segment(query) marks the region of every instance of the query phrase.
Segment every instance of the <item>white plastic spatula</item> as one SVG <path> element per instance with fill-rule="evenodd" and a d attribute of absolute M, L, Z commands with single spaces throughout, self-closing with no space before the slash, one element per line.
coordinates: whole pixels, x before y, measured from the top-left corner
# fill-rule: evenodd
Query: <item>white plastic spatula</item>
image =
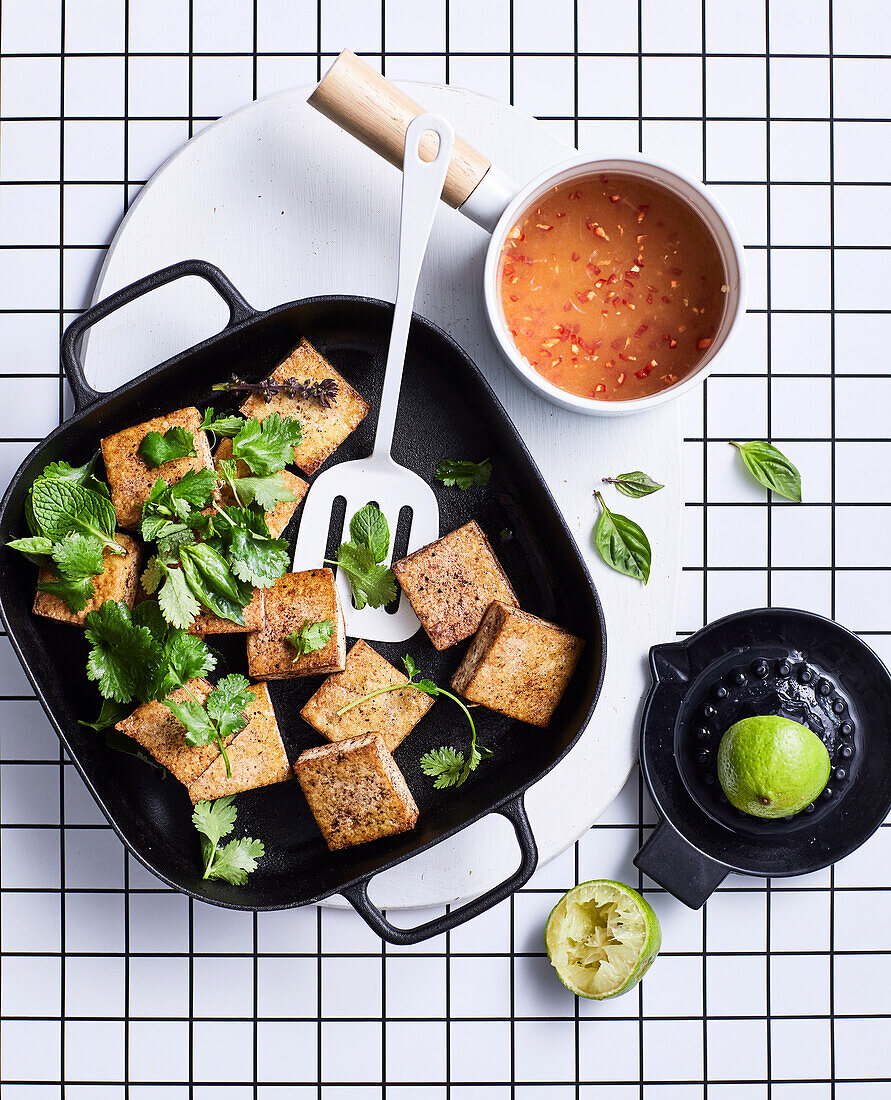
<path fill-rule="evenodd" d="M 389 562 L 401 509 L 411 508 L 408 553 L 439 538 L 439 507 L 431 487 L 414 472 L 394 462 L 391 452 L 412 310 L 422 265 L 454 143 L 454 130 L 445 119 L 430 113 L 417 116 L 407 128 L 405 141 L 397 293 L 373 452 L 368 458 L 341 463 L 320 474 L 308 491 L 298 532 L 293 565 L 295 571 L 320 567 L 325 556 L 334 503 L 341 496 L 346 502 L 343 538 L 349 539 L 349 520 L 363 505 L 374 501 L 387 518 L 390 530 Z M 402 641 L 414 635 L 420 624 L 408 600 L 402 597 L 394 614 L 383 608 L 356 609 L 352 601 L 349 582 L 341 569 L 337 578 L 349 636 L 378 641 Z M 423 136 L 431 130 L 440 138 L 436 155 L 431 161 L 422 160 L 418 151 Z"/>

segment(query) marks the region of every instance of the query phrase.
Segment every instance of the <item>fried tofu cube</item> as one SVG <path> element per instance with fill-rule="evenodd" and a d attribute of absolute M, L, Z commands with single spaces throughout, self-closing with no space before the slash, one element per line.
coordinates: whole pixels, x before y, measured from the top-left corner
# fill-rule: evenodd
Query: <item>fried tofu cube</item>
<path fill-rule="evenodd" d="M 159 476 L 169 485 L 181 479 L 187 471 L 214 467 L 206 432 L 200 430 L 201 417 L 196 408 L 187 407 L 131 427 L 104 438 L 100 442 L 109 486 L 118 524 L 127 529 L 138 529 L 141 521 L 142 507 Z M 152 431 L 162 434 L 172 427 L 183 427 L 192 432 L 195 444 L 196 457 L 185 457 L 152 468 L 136 453 L 144 437 Z"/>
<path fill-rule="evenodd" d="M 261 630 L 264 623 L 264 589 L 254 589 L 254 594 L 250 602 L 243 610 L 244 626 L 231 620 L 218 616 L 202 606 L 202 609 L 189 627 L 189 633 L 202 636 L 229 633 L 248 633 Z"/>
<path fill-rule="evenodd" d="M 490 606 L 473 641 L 451 681 L 452 688 L 468 700 L 505 715 L 542 728 L 546 727 L 564 692 L 580 659 L 584 641 L 559 626 L 497 600 Z"/>
<path fill-rule="evenodd" d="M 489 605 L 496 600 L 513 605 L 518 600 L 485 534 L 474 520 L 393 564 L 392 569 L 435 648 L 442 650 L 471 636 L 477 629 Z"/>
<path fill-rule="evenodd" d="M 291 772 L 266 683 L 258 683 L 249 686 L 255 697 L 244 711 L 249 723 L 226 745 L 232 775 L 227 778 L 225 763 L 222 754 L 218 755 L 204 772 L 188 786 L 188 793 L 193 803 L 203 800 L 209 800 L 278 783 L 290 779 Z"/>
<path fill-rule="evenodd" d="M 185 728 L 169 708 L 160 701 L 152 701 L 140 705 L 126 718 L 116 724 L 115 728 L 134 739 L 183 784 L 189 786 L 211 765 L 219 753 L 218 745 L 190 746 L 185 740 Z M 211 684 L 203 679 L 192 679 L 186 686 L 202 704 L 213 689 Z M 169 698 L 177 702 L 183 702 L 192 698 L 184 687 L 172 692 Z M 232 740 L 231 734 L 226 743 Z"/>
<path fill-rule="evenodd" d="M 331 742 L 340 741 L 375 730 L 379 731 L 388 750 L 393 751 L 406 737 L 434 703 L 433 698 L 417 690 L 390 691 L 365 701 L 343 715 L 336 713 L 344 706 L 378 689 L 408 682 L 407 677 L 364 641 L 358 640 L 347 655 L 344 671 L 330 675 L 307 702 L 300 712 L 305 721 Z"/>
<path fill-rule="evenodd" d="M 303 430 L 303 439 L 294 449 L 294 462 L 305 473 L 312 475 L 368 414 L 370 406 L 305 338 L 269 377 L 279 382 L 292 378 L 317 381 L 333 379 L 338 385 L 337 397 L 330 409 L 314 399 L 274 395 L 268 400 L 253 393 L 242 405 L 240 410 L 244 416 L 262 419 L 276 411 L 282 416 L 299 419 Z"/>
<path fill-rule="evenodd" d="M 380 735 L 372 733 L 308 749 L 301 754 L 294 767 L 300 785 L 329 849 L 336 850 L 411 830 L 417 821 L 418 809 L 402 774 Z"/>
<path fill-rule="evenodd" d="M 132 608 L 136 599 L 142 558 L 142 546 L 126 534 L 116 533 L 115 540 L 125 551 L 125 555 L 118 555 L 107 549 L 103 553 L 104 572 L 92 578 L 95 594 L 81 612 L 71 612 L 66 601 L 56 594 L 37 590 L 32 609 L 33 613 L 59 621 L 82 625 L 87 615 L 108 600 L 123 602 Z M 53 581 L 57 579 L 51 567 L 40 567 L 38 583 Z"/>
<path fill-rule="evenodd" d="M 265 590 L 265 621 L 261 630 L 247 635 L 248 675 L 257 680 L 272 680 L 344 671 L 346 648 L 345 626 L 338 590 L 331 569 L 323 568 L 287 574 L 278 579 L 272 587 Z M 332 622 L 334 628 L 330 640 L 322 648 L 296 658 L 296 649 L 287 641 L 288 635 L 299 632 L 305 623 L 318 623 L 326 620 Z"/>
<path fill-rule="evenodd" d="M 266 522 L 271 536 L 276 539 L 281 536 L 309 488 L 309 483 L 286 469 L 280 474 L 286 489 L 295 499 L 291 501 L 283 501 L 278 503 L 273 510 L 265 513 Z M 223 438 L 217 448 L 214 457 L 215 468 L 219 469 L 219 461 L 226 459 L 231 459 L 233 446 L 231 438 Z M 220 501 L 225 506 L 233 506 L 236 502 L 229 486 L 224 484 L 220 491 Z M 237 477 L 242 478 L 252 476 L 249 468 L 243 460 L 237 460 Z"/>

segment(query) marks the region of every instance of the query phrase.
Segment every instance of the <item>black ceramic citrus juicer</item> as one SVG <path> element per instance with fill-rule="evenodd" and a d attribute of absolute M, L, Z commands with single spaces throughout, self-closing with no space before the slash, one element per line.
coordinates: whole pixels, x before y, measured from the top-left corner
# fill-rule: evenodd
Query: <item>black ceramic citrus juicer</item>
<path fill-rule="evenodd" d="M 691 908 L 699 908 L 730 871 L 755 876 L 794 876 L 816 871 L 851 853 L 875 831 L 891 811 L 891 673 L 863 640 L 833 621 L 808 612 L 786 609 L 761 609 L 737 613 L 712 623 L 682 642 L 654 646 L 649 653 L 653 684 L 645 705 L 641 726 L 640 761 L 644 777 L 661 820 L 633 861 L 647 875 Z M 723 793 L 716 772 L 717 747 L 724 732 L 738 720 L 757 715 L 779 715 L 808 726 L 825 744 L 831 759 L 830 781 L 820 796 L 799 814 L 775 820 L 755 818 L 733 808 Z"/>

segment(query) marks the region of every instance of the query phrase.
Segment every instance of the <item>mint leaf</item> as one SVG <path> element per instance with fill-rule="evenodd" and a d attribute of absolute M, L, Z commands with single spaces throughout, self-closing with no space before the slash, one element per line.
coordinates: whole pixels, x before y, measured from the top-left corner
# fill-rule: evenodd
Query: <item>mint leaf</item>
<path fill-rule="evenodd" d="M 233 440 L 232 454 L 234 458 L 244 460 L 255 476 L 264 477 L 279 472 L 292 461 L 294 448 L 302 439 L 302 428 L 298 420 L 291 418 L 283 418 L 276 412 L 262 419 L 248 418 Z"/>
<path fill-rule="evenodd" d="M 318 622 L 306 621 L 299 631 L 287 635 L 286 639 L 294 648 L 296 652 L 294 663 L 302 657 L 325 647 L 332 637 L 334 630 L 334 623 L 330 620 L 326 619 Z"/>
<path fill-rule="evenodd" d="M 34 536 L 12 540 L 5 545 L 11 548 L 16 549 L 34 564 L 41 566 L 48 565 L 52 560 L 51 556 L 54 545 L 53 540 L 42 536 Z"/>
<path fill-rule="evenodd" d="M 195 443 L 193 433 L 184 427 L 170 427 L 163 435 L 155 430 L 146 434 L 140 443 L 137 453 L 152 468 L 183 458 L 196 456 Z"/>
<path fill-rule="evenodd" d="M 439 464 L 435 473 L 434 478 L 448 487 L 457 487 L 463 490 L 467 490 L 473 486 L 484 487 L 490 482 L 492 471 L 491 460 L 487 458 L 478 463 L 464 460 L 443 459 Z"/>
<path fill-rule="evenodd" d="M 116 521 L 113 507 L 107 498 L 70 480 L 48 478 L 42 475 L 32 485 L 30 496 L 33 514 L 42 534 L 55 542 L 60 541 L 68 534 L 78 532 L 95 536 L 102 544 L 118 554 L 124 554 L 123 550 L 113 539 Z"/>
<path fill-rule="evenodd" d="M 385 515 L 374 505 L 369 503 L 355 513 L 350 523 L 350 530 L 351 540 L 359 546 L 366 546 L 370 551 L 376 563 L 383 562 L 387 555 L 389 548 L 389 528 Z"/>

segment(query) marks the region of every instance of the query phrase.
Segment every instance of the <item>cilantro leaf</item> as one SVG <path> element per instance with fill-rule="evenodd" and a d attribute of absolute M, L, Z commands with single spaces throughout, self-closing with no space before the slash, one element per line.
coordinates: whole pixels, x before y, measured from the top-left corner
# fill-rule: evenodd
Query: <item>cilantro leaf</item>
<path fill-rule="evenodd" d="M 213 802 L 199 801 L 193 809 L 192 823 L 202 837 L 203 879 L 220 879 L 236 885 L 243 885 L 249 873 L 256 869 L 258 860 L 266 853 L 262 841 L 250 838 L 232 839 L 220 850 L 219 842 L 231 833 L 235 823 L 237 812 L 233 804 L 234 796 L 230 795 L 218 799 Z"/>
<path fill-rule="evenodd" d="M 215 725 L 223 738 L 241 731 L 247 724 L 246 709 L 256 698 L 256 693 L 249 690 L 250 682 L 241 674 L 230 674 L 220 680 L 208 697 L 205 704 L 208 716 Z"/>
<path fill-rule="evenodd" d="M 216 667 L 217 659 L 201 638 L 178 629 L 170 630 L 162 647 L 160 677 L 153 693 L 154 698 L 164 697 L 172 691 L 193 679 L 206 677 Z"/>
<path fill-rule="evenodd" d="M 262 536 L 244 528 L 236 528 L 230 534 L 228 540 L 228 556 L 232 571 L 238 579 L 254 587 L 268 588 L 287 572 L 290 564 L 290 549 L 287 541 Z"/>
<path fill-rule="evenodd" d="M 152 468 L 183 458 L 196 456 L 194 434 L 183 426 L 170 427 L 163 435 L 156 431 L 150 431 L 143 438 L 137 451 L 138 455 Z"/>
<path fill-rule="evenodd" d="M 234 796 L 230 795 L 219 798 L 213 802 L 201 801 L 195 804 L 192 816 L 192 822 L 196 829 L 207 838 L 214 847 L 218 844 L 221 839 L 231 833 L 237 817 L 237 811 L 233 804 Z"/>
<path fill-rule="evenodd" d="M 366 546 L 373 556 L 375 562 L 380 563 L 386 558 L 389 547 L 389 528 L 385 515 L 374 505 L 369 503 L 355 513 L 350 523 L 350 530 L 351 540 L 359 546 Z"/>
<path fill-rule="evenodd" d="M 146 593 L 151 595 L 155 593 L 164 579 L 167 573 L 166 565 L 160 560 L 158 556 L 151 556 L 148 561 L 140 577 L 140 582 L 141 586 Z"/>
<path fill-rule="evenodd" d="M 53 547 L 52 556 L 57 565 L 62 576 L 70 578 L 87 578 L 104 573 L 103 543 L 94 536 L 73 532 L 65 537 Z"/>
<path fill-rule="evenodd" d="M 392 570 L 377 562 L 371 549 L 365 545 L 358 546 L 348 541 L 338 548 L 336 564 L 344 570 L 350 582 L 353 598 L 357 609 L 361 610 L 367 605 L 377 609 L 391 602 L 396 596 L 396 588 L 395 577 Z"/>
<path fill-rule="evenodd" d="M 246 421 L 241 415 L 225 415 L 215 419 L 213 406 L 205 410 L 200 429 L 213 431 L 220 436 L 235 436 L 241 429 Z"/>
<path fill-rule="evenodd" d="M 298 498 L 288 489 L 280 473 L 261 478 L 254 477 L 233 479 L 232 486 L 237 498 L 246 506 L 255 502 L 265 512 L 273 511 L 278 504 L 284 502 L 293 502 Z"/>
<path fill-rule="evenodd" d="M 258 860 L 265 855 L 265 847 L 261 841 L 251 838 L 234 839 L 217 851 L 211 863 L 206 869 L 204 877 L 208 879 L 222 879 L 234 885 L 243 885 L 247 879 L 247 875 L 256 869 Z"/>
<path fill-rule="evenodd" d="M 233 438 L 232 457 L 245 461 L 254 475 L 264 477 L 279 472 L 294 459 L 294 447 L 302 441 L 302 428 L 300 422 L 292 418 L 283 418 L 276 412 L 260 420 L 255 418 L 246 419 L 239 433 Z"/>
<path fill-rule="evenodd" d="M 465 766 L 465 759 L 463 753 L 450 747 L 444 746 L 427 752 L 420 759 L 420 765 L 424 774 L 431 777 L 435 777 L 434 786 L 437 790 L 459 785 Z"/>
<path fill-rule="evenodd" d="M 168 697 L 162 700 L 163 705 L 169 709 L 185 728 L 185 739 L 188 745 L 199 747 L 206 746 L 216 739 L 216 730 L 213 723 L 199 700 L 193 696 L 192 698 L 178 701 Z"/>
<path fill-rule="evenodd" d="M 62 575 L 56 580 L 40 581 L 37 586 L 38 590 L 53 594 L 64 600 L 70 611 L 76 613 L 83 611 L 95 594 L 95 588 L 90 577 L 69 577 Z"/>
<path fill-rule="evenodd" d="M 286 640 L 296 649 L 295 663 L 303 656 L 323 648 L 330 640 L 334 631 L 334 623 L 330 620 L 326 619 L 316 622 L 306 621 L 299 631 L 287 635 Z"/>
<path fill-rule="evenodd" d="M 443 459 L 439 464 L 435 473 L 435 479 L 441 482 L 448 487 L 456 487 L 462 490 L 467 490 L 473 486 L 484 487 L 489 483 L 492 472 L 491 460 L 487 458 L 478 463 L 464 460 Z"/>
<path fill-rule="evenodd" d="M 165 579 L 158 593 L 158 604 L 167 622 L 180 629 L 188 629 L 201 610 L 200 603 L 190 589 L 184 572 L 180 569 L 164 567 Z"/>
<path fill-rule="evenodd" d="M 87 663 L 87 678 L 97 682 L 102 696 L 123 703 L 128 702 L 136 695 L 146 667 L 151 667 L 158 658 L 157 644 L 148 628 L 133 624 L 128 606 L 121 602 L 109 600 L 87 615 L 85 621 L 85 634 L 91 648 Z"/>

